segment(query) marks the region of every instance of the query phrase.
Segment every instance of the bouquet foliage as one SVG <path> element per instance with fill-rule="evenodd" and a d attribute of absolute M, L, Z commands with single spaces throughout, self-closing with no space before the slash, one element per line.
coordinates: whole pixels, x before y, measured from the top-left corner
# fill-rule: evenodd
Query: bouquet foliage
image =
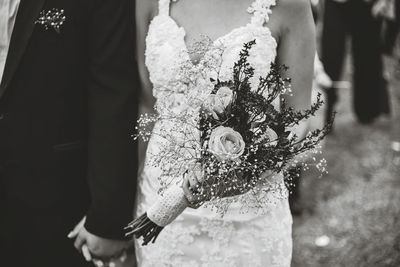
<path fill-rule="evenodd" d="M 274 63 L 266 77 L 261 77 L 257 89 L 252 88 L 250 80 L 254 75 L 254 70 L 248 61 L 249 52 L 255 41 L 245 44 L 233 69 L 233 78 L 229 81 L 214 81 L 214 88 L 196 111 L 173 112 L 154 115 L 145 114 L 139 119 L 138 136 L 147 141 L 152 134 L 147 128 L 153 122 L 167 121 L 176 125 L 179 130 L 162 134 L 165 146 L 155 157 L 157 165 L 164 166 L 162 173 L 160 199 L 144 214 L 135 220 L 127 227 L 128 235 L 133 235 L 137 238 L 143 238 L 144 245 L 155 241 L 161 230 L 193 203 L 210 206 L 217 209 L 223 216 L 233 202 L 241 201 L 244 208 L 264 208 L 269 200 L 264 197 L 268 194 L 277 194 L 285 197 L 286 188 L 282 188 L 282 183 L 274 183 L 274 177 L 284 174 L 287 179 L 295 178 L 299 174 L 294 170 L 302 164 L 306 168 L 310 165 L 298 159 L 309 153 L 319 153 L 318 144 L 329 131 L 330 125 L 310 132 L 301 139 L 292 131 L 298 124 L 314 115 L 323 103 L 320 98 L 307 110 L 299 111 L 287 106 L 280 96 L 284 94 L 290 94 L 290 79 L 281 77 L 287 68 Z M 186 175 L 196 176 L 199 183 L 196 188 L 191 188 L 196 199 L 187 199 L 183 191 L 181 183 L 175 181 L 178 174 L 182 177 Z M 322 160 L 316 164 L 321 172 L 325 172 L 326 161 Z M 171 168 L 171 162 L 177 165 Z M 257 201 L 249 201 L 250 198 Z"/>

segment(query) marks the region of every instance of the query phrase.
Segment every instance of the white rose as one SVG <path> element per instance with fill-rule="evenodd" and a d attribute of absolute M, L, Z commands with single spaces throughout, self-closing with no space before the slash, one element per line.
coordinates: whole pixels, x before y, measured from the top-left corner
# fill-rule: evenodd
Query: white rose
<path fill-rule="evenodd" d="M 234 160 L 232 161 L 238 160 L 241 155 L 243 155 L 245 148 L 245 143 L 242 137 L 239 133 L 235 131 L 231 128 L 222 126 L 220 126 L 212 131 L 209 142 L 209 151 L 214 155 L 220 160 Z"/>
<path fill-rule="evenodd" d="M 216 103 L 219 107 L 224 109 L 232 102 L 233 98 L 233 91 L 228 87 L 225 86 L 220 88 L 219 89 L 216 94 L 216 98 L 218 103 Z"/>
<path fill-rule="evenodd" d="M 228 87 L 224 86 L 219 89 L 216 94 L 211 94 L 207 99 L 204 104 L 204 108 L 209 112 L 213 114 L 214 118 L 218 118 L 217 114 L 219 114 L 223 113 L 227 106 L 232 102 L 233 94 L 232 90 Z"/>

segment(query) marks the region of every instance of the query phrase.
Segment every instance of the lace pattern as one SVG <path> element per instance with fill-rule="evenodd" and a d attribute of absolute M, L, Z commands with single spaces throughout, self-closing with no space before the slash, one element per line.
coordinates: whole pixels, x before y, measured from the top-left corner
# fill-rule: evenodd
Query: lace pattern
<path fill-rule="evenodd" d="M 139 266 L 203 267 L 234 267 L 273 266 L 286 267 L 290 266 L 292 246 L 291 233 L 292 220 L 286 198 L 284 193 L 279 196 L 265 190 L 259 196 L 269 203 L 266 213 L 260 214 L 255 211 L 241 211 L 240 205 L 232 204 L 226 215 L 222 219 L 217 213 L 206 207 L 202 207 L 196 210 L 187 209 L 171 224 L 166 227 L 158 238 L 156 243 L 146 247 L 137 246 L 137 251 Z M 159 112 L 176 109 L 176 111 L 190 107 L 200 106 L 202 97 L 208 95 L 214 86 L 209 78 L 224 80 L 231 79 L 233 63 L 237 60 L 238 54 L 245 42 L 256 40 L 256 44 L 251 51 L 249 61 L 255 69 L 255 76 L 251 86 L 257 87 L 259 76 L 264 76 L 270 69 L 270 64 L 275 60 L 277 43 L 266 24 L 269 20 L 272 6 L 276 4 L 276 0 L 257 0 L 249 7 L 248 12 L 253 14 L 251 22 L 230 32 L 214 41 L 212 46 L 197 64 L 192 63 L 189 50 L 184 41 L 186 33 L 169 15 L 171 0 L 160 0 L 160 13 L 151 22 L 146 41 L 146 63 L 153 86 L 153 93 L 157 100 L 156 106 Z M 158 196 L 160 167 L 146 163 L 139 185 L 137 214 L 140 215 L 147 210 Z M 159 138 L 154 136 L 150 139 L 146 161 L 151 163 L 151 155 L 160 151 Z M 157 123 L 154 131 L 172 131 L 175 126 L 162 123 Z M 282 176 L 278 176 L 275 186 L 285 191 Z M 196 98 L 200 101 L 189 101 Z"/>
<path fill-rule="evenodd" d="M 257 0 L 248 8 L 248 12 L 253 14 L 252 20 L 251 23 L 255 25 L 261 26 L 265 25 L 264 24 L 269 22 L 269 15 L 273 13 L 272 12 L 271 8 L 276 5 L 276 0 Z"/>
<path fill-rule="evenodd" d="M 184 266 L 203 267 L 275 267 L 290 266 L 292 246 L 291 239 L 291 228 L 292 220 L 288 211 L 287 202 L 282 202 L 278 207 L 265 216 L 260 216 L 252 220 L 244 222 L 234 220 L 200 217 L 186 213 L 179 216 L 175 222 L 164 229 L 156 243 L 148 247 L 138 248 L 139 266 L 170 267 Z"/>

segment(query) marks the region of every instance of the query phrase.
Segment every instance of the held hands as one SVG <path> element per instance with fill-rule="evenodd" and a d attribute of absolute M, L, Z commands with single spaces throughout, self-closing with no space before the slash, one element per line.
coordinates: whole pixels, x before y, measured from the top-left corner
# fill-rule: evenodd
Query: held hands
<path fill-rule="evenodd" d="M 112 240 L 99 237 L 90 233 L 86 230 L 84 226 L 86 220 L 85 216 L 68 236 L 68 238 L 73 239 L 75 238 L 75 242 L 74 245 L 77 250 L 82 253 L 86 261 L 93 262 L 95 266 L 102 267 L 115 267 L 120 266 L 126 261 L 128 256 L 127 251 L 133 247 L 132 242 L 124 241 Z"/>

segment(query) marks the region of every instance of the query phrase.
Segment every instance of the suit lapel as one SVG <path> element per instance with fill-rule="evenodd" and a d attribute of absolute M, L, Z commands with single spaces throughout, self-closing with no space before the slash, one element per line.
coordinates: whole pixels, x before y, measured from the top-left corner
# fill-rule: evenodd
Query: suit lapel
<path fill-rule="evenodd" d="M 38 19 L 40 11 L 41 11 L 46 0 L 21 0 L 15 23 L 14 28 L 11 39 L 7 58 L 2 80 L 0 86 L 0 99 L 4 93 L 9 85 L 19 65 L 34 29 L 35 25 L 35 21 Z"/>

